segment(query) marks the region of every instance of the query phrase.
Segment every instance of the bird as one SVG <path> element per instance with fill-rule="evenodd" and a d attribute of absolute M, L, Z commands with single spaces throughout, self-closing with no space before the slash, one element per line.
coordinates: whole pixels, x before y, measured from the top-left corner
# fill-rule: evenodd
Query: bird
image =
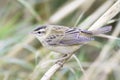
<path fill-rule="evenodd" d="M 59 53 L 61 53 L 68 56 L 69 54 L 73 53 L 79 49 L 81 45 L 83 45 L 91 41 L 93 41 L 95 36 L 99 34 L 107 33 L 107 32 L 111 31 L 112 27 L 113 26 L 107 26 L 97 29 L 89 31 L 91 30 L 85 30 L 75 27 L 69 27 L 65 26 L 57 25 L 43 24 L 45 25 L 40 25 L 36 28 L 33 31 L 32 29 L 32 34 L 39 40 L 44 47 L 52 51 Z"/>

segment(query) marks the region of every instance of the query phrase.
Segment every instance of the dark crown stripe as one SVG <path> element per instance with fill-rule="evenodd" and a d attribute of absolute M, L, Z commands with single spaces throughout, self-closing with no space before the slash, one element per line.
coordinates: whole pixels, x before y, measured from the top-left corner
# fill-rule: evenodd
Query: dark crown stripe
<path fill-rule="evenodd" d="M 45 29 L 47 27 L 45 26 L 41 26 L 37 28 L 33 31 L 37 31 L 41 29 Z"/>

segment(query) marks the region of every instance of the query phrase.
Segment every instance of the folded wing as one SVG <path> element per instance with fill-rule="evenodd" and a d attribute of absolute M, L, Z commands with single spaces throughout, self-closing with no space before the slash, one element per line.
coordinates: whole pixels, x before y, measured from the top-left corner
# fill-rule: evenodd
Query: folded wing
<path fill-rule="evenodd" d="M 64 30 L 62 34 L 65 34 L 63 35 L 59 34 L 55 35 L 57 34 L 53 35 L 49 35 L 49 37 L 47 39 L 47 43 L 50 45 L 55 45 L 53 46 L 57 45 L 55 46 L 59 45 L 63 46 L 76 45 L 85 44 L 83 43 L 88 42 L 95 39 L 91 36 L 91 32 L 87 31 L 81 31 L 80 29 L 72 28 L 73 29 L 69 29 L 65 31 Z"/>

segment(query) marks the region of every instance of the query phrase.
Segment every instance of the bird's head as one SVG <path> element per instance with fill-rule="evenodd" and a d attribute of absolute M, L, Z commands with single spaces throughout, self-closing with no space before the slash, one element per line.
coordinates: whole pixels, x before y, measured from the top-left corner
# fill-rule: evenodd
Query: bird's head
<path fill-rule="evenodd" d="M 39 39 L 44 38 L 47 33 L 48 27 L 47 25 L 43 25 L 39 26 L 32 31 L 32 35 L 33 34 Z"/>

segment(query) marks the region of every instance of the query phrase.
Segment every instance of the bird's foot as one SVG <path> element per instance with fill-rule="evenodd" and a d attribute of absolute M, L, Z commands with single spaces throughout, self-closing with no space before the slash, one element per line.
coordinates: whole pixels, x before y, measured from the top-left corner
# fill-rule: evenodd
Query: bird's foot
<path fill-rule="evenodd" d="M 68 58 L 69 58 L 70 55 L 68 54 L 63 55 L 60 59 L 59 58 L 56 62 L 56 63 L 61 62 L 62 62 Z"/>

